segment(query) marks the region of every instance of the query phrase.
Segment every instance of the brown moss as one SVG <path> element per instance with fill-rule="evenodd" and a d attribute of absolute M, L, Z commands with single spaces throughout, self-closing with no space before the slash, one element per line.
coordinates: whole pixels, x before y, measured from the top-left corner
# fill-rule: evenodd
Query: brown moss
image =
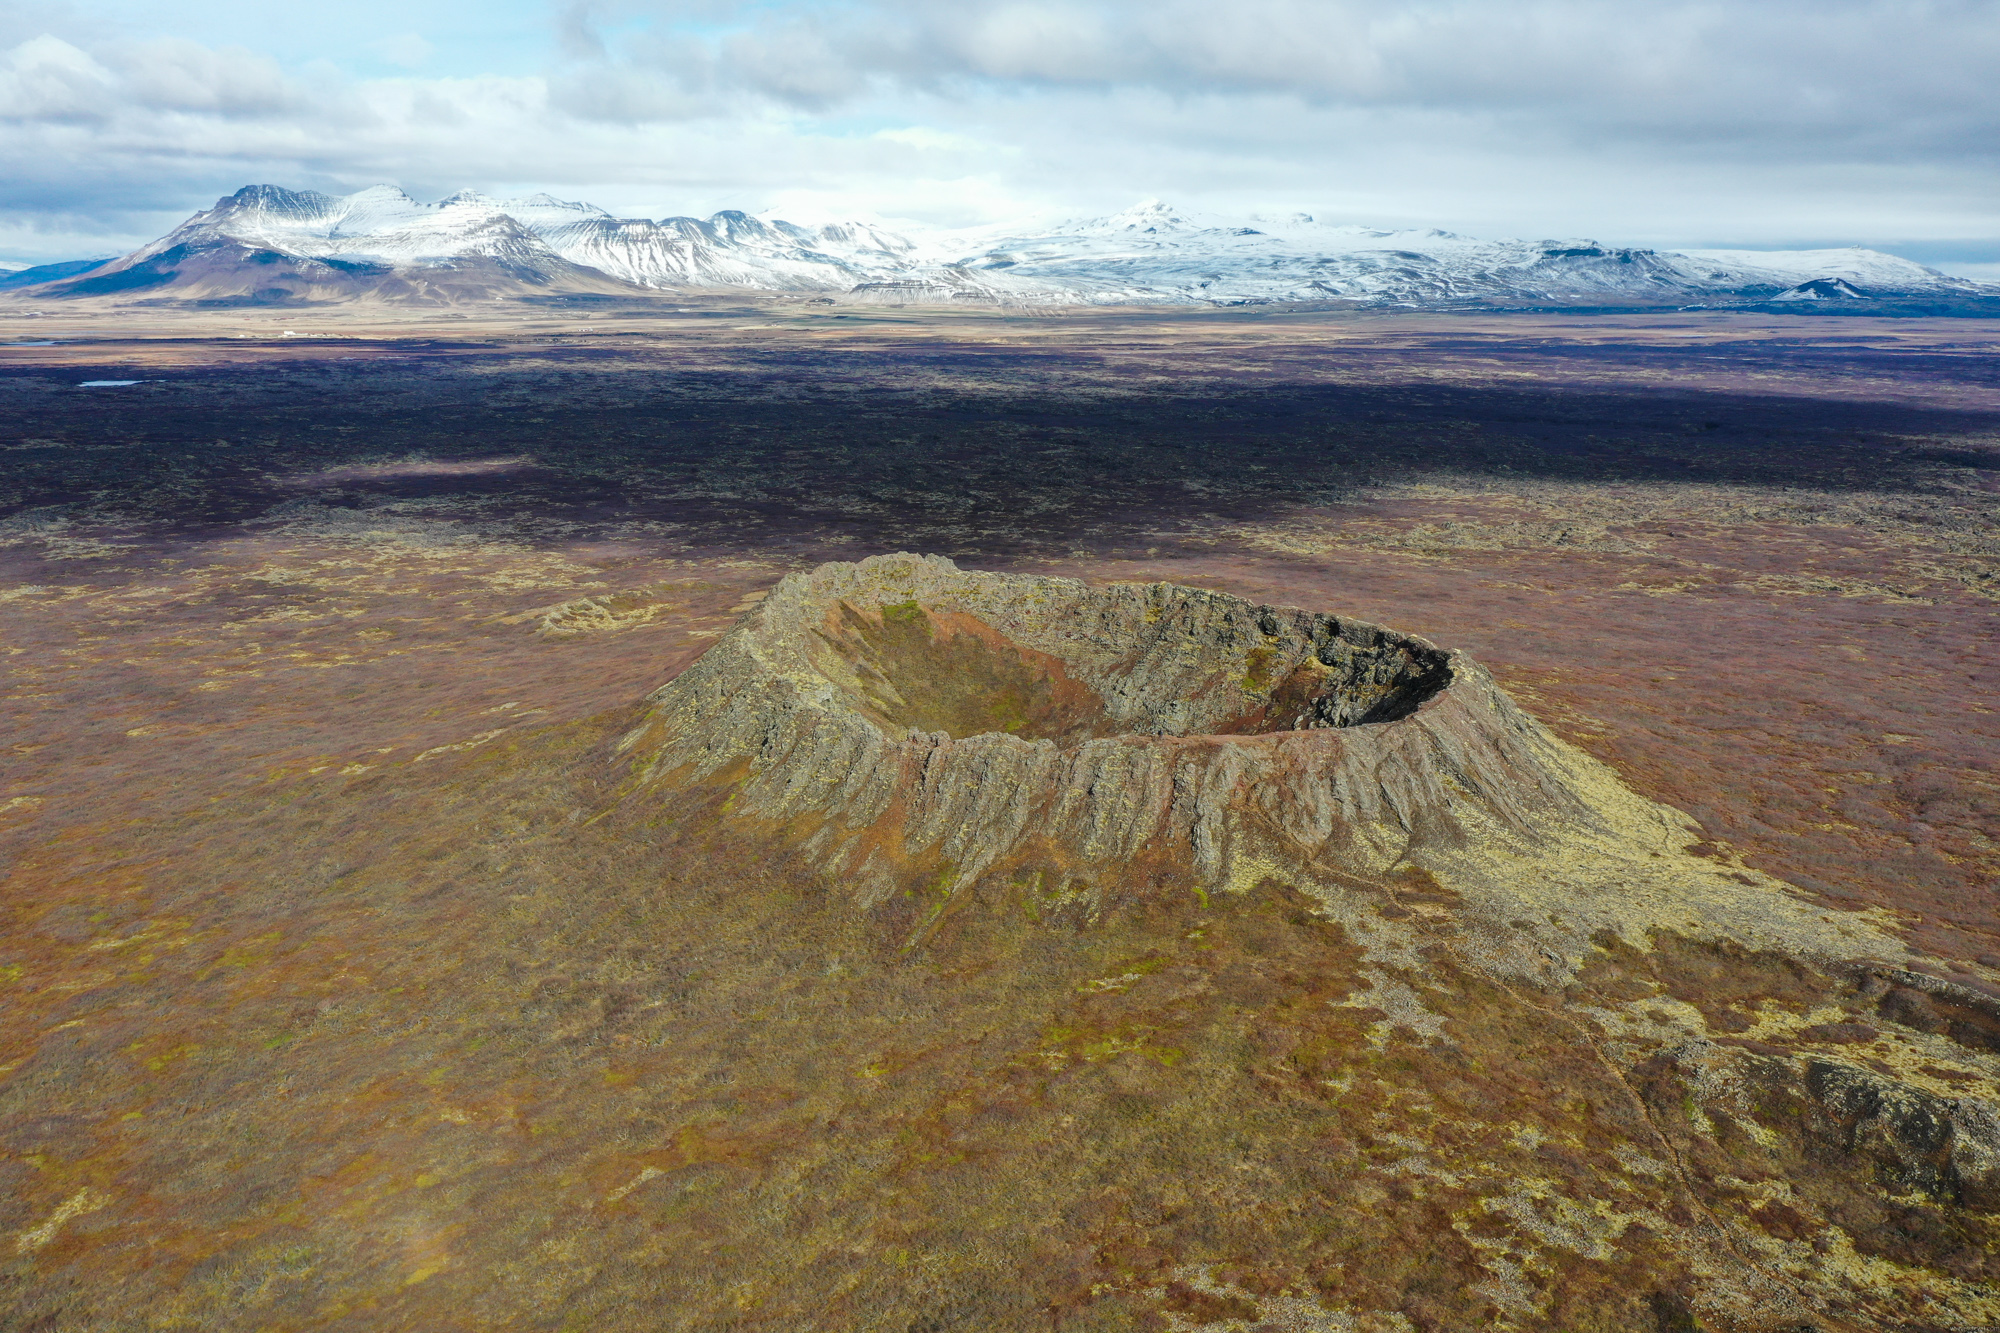
<path fill-rule="evenodd" d="M 9 546 L 9 775 L 0 1036 L 0 1323 L 18 1327 L 783 1329 L 1164 1328 L 1162 1275 L 1210 1263 L 1255 1304 L 1311 1289 L 1380 1330 L 1390 1315 L 1449 1329 L 1501 1322 L 1470 1290 L 1513 1254 L 1535 1309 L 1516 1324 L 1571 1329 L 1746 1329 L 1805 1315 L 1702 1304 L 1750 1271 L 1714 1237 L 1819 1226 L 1812 1239 L 1918 1268 L 1901 1296 L 1823 1254 L 1798 1260 L 1825 1327 L 1949 1326 L 1924 1293 L 1991 1276 L 1988 1220 L 1910 1191 L 1890 1198 L 1866 1154 L 1800 1135 L 1808 1104 L 1730 1063 L 1713 1072 L 1750 1099 L 1703 1112 L 1692 1071 L 1662 1066 L 1646 1106 L 1682 1162 L 1788 1194 L 1692 1192 L 1589 1038 L 1551 1006 L 1427 968 L 1401 977 L 1447 1024 L 1436 1046 L 1388 1031 L 1350 945 L 1290 923 L 1288 899 L 1199 901 L 1143 865 L 1081 885 L 1052 860 L 1039 895 L 982 884 L 906 949 L 931 904 L 897 898 L 903 917 L 855 921 L 789 859 L 806 826 L 717 837 L 699 801 L 626 821 L 579 772 L 626 721 L 524 736 L 636 697 L 687 662 L 785 562 L 912 545 L 1100 577 L 1208 582 L 1262 601 L 1344 605 L 1466 645 L 1649 795 L 1697 812 L 1723 861 L 1742 856 L 1840 904 L 1902 910 L 1917 940 L 1965 959 L 1995 954 L 1991 719 L 1972 711 L 1991 610 L 1962 583 L 1986 501 L 1886 462 L 1876 430 L 1963 433 L 1986 407 L 1958 371 L 1965 332 L 1871 323 L 1872 349 L 1770 352 L 1745 341 L 1703 369 L 1622 319 L 1523 343 L 1516 323 L 1294 332 L 1163 331 L 1094 317 L 926 342 L 927 399 L 878 382 L 888 342 L 783 349 L 762 336 L 687 334 L 551 351 L 538 341 L 389 347 L 365 341 L 313 351 L 187 342 L 49 348 L 62 377 L 113 356 L 197 371 L 129 406 L 48 392 L 33 365 L 8 380 L 7 507 L 83 500 L 154 518 L 150 531 L 74 517 L 70 540 L 122 546 L 116 563 Z M 1715 1027 L 1853 998 L 1750 957 L 1593 970 L 1589 997 L 1702 996 Z M 232 524 L 304 494 L 355 520 L 387 500 L 482 543 L 443 550 Z M 685 591 L 652 625 L 552 641 L 506 618 L 594 588 Z M 1688 454 L 1647 424 L 1686 413 L 1690 393 L 1757 426 Z M 1964 1018 L 1908 986 L 1887 1016 L 1875 994 L 1851 1021 L 1949 1037 Z M 1635 1220 L 1586 1259 L 1535 1232 L 1596 1203 Z M 996 529 L 967 527 L 963 495 L 999 485 L 1028 498 Z M 1890 404 L 1882 384 L 1927 375 L 1923 409 Z M 79 1210 L 39 1249 L 15 1246 L 81 1194 Z M 355 451 L 433 452 L 399 472 Z M 1593 383 L 1510 388 L 1520 369 Z M 1033 664 L 1007 717 L 1035 713 Z M 497 535 L 479 508 L 532 515 Z M 1722 1053 L 1771 1060 L 1786 1037 Z M 516 725 L 510 700 L 553 711 Z M 1405 467 L 1422 488 L 1372 485 Z"/>
<path fill-rule="evenodd" d="M 1578 972 L 1577 989 L 1620 1001 L 1640 1000 L 1659 993 L 1697 1008 L 1712 1031 L 1738 1034 L 1756 1027 L 1756 1013 L 1767 1005 L 1799 1012 L 1857 993 L 1854 981 L 1823 972 L 1798 959 L 1779 954 L 1756 952 L 1731 943 L 1693 940 L 1670 931 L 1654 931 L 1647 949 L 1637 949 L 1609 935 L 1598 937 L 1599 952 Z"/>
<path fill-rule="evenodd" d="M 908 728 L 960 738 L 1000 731 L 1028 739 L 1072 740 L 1118 733 L 1096 693 L 1070 676 L 1062 659 L 1017 644 L 970 616 L 932 612 L 913 601 L 863 611 L 843 602 L 833 610 L 825 641 L 855 664 L 873 719 L 896 735 Z"/>

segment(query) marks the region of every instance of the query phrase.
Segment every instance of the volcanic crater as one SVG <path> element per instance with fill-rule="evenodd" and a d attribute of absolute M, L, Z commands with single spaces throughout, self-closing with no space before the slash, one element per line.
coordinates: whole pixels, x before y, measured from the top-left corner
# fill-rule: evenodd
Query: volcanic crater
<path fill-rule="evenodd" d="M 809 660 L 844 691 L 852 707 L 892 735 L 941 732 L 956 740 L 990 732 L 1059 743 L 1120 736 L 1250 735 L 1390 722 L 1408 716 L 1451 681 L 1446 654 L 1427 642 L 1355 620 L 1247 606 L 1233 599 L 1159 584 L 1138 618 L 1119 614 L 1121 598 L 1085 588 L 1055 590 L 1037 619 L 1092 622 L 1088 631 L 1066 634 L 1026 631 L 1053 651 L 1021 642 L 1022 617 L 1000 613 L 1007 630 L 948 604 L 933 609 L 917 599 L 864 609 L 841 597 L 816 632 Z"/>
<path fill-rule="evenodd" d="M 921 890 L 933 903 L 912 939 L 963 891 L 991 877 L 1033 886 L 1086 915 L 1118 892 L 1238 892 L 1270 878 L 1312 894 L 1354 931 L 1393 951 L 1416 946 L 1408 911 L 1381 911 L 1390 877 L 1418 875 L 1440 908 L 1416 923 L 1493 969 L 1556 984 L 1573 974 L 1606 931 L 1639 947 L 1658 929 L 1827 958 L 1902 955 L 1900 944 L 1852 914 L 1835 921 L 1778 880 L 1690 855 L 1697 836 L 1686 815 L 1647 800 L 1515 705 L 1474 659 L 1345 615 L 1252 604 L 1222 593 L 1164 583 L 1091 586 L 1073 580 L 964 571 L 945 558 L 895 554 L 789 575 L 695 665 L 650 697 L 643 723 L 622 739 L 636 789 L 727 787 L 726 814 L 789 837 L 827 876 L 873 906 Z"/>

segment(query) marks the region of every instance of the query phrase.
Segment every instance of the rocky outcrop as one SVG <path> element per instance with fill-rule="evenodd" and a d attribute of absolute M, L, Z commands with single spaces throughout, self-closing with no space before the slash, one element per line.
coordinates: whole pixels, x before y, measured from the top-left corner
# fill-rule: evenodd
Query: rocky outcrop
<path fill-rule="evenodd" d="M 1776 881 L 1685 854 L 1695 835 L 1685 815 L 1645 800 L 1516 706 L 1477 662 L 1422 639 L 1332 614 L 1248 603 L 1222 593 L 1161 583 L 1094 587 L 1063 579 L 972 573 L 939 558 L 895 554 L 789 576 L 693 667 L 652 696 L 646 721 L 623 740 L 639 785 L 731 784 L 730 816 L 790 829 L 825 870 L 872 903 L 919 878 L 943 899 L 993 874 L 1073 897 L 1137 879 L 1214 894 L 1274 877 L 1312 892 L 1363 931 L 1383 932 L 1383 879 L 1420 872 L 1424 911 L 1390 910 L 1391 934 L 1451 933 L 1465 953 L 1494 968 L 1554 981 L 1569 973 L 1606 929 L 1639 944 L 1653 927 L 1828 957 L 1899 956 L 1900 947 L 1850 915 L 1835 923 Z"/>
<path fill-rule="evenodd" d="M 1063 958 L 1142 918 L 1192 942 L 1256 903 L 1282 901 L 1287 922 L 1337 944 L 1355 978 L 1344 1002 L 1296 1003 L 1283 1022 L 1341 1022 L 1292 1047 L 1232 1009 L 1217 1069 L 1271 1050 L 1254 1075 L 1361 1137 L 1378 1132 L 1403 1181 L 1450 1181 L 1455 1207 L 1513 1234 L 1488 1246 L 1490 1283 L 1527 1328 L 1536 1297 L 1515 1249 L 1582 1257 L 1621 1271 L 1653 1238 L 1668 1238 L 1688 1274 L 1632 1307 L 1645 1326 L 1776 1330 L 1996 1327 L 1992 1230 L 2000 1200 L 2000 1005 L 1973 978 L 1936 975 L 1864 914 L 1834 914 L 1749 867 L 1692 854 L 1692 821 L 1639 795 L 1516 705 L 1478 662 L 1421 638 L 1328 612 L 1256 604 L 1205 589 L 971 573 L 940 559 L 897 554 L 790 575 L 694 666 L 656 693 L 621 745 L 643 823 L 669 815 L 713 839 L 762 861 L 774 843 L 803 855 L 865 946 L 936 979 L 1017 968 L 1025 954 L 991 946 L 1013 928 Z M 1151 952 L 1060 988 L 1062 1031 L 1177 1071 L 1183 1050 L 1151 1043 L 1195 993 L 1251 994 L 1251 951 L 1194 986 L 1178 975 L 1148 1011 L 1122 1008 L 1163 962 Z M 1248 1319 L 1272 1313 L 1267 1283 L 1252 1294 L 1190 1273 L 1160 1287 L 1167 1310 Z M 1527 1096 L 1577 1109 L 1556 1132 L 1520 1104 L 1483 1123 L 1485 1100 Z M 1393 1049 L 1415 1074 L 1409 1103 L 1387 1103 L 1376 1057 Z M 1421 1122 L 1451 1126 L 1451 1146 L 1418 1147 Z M 1854 1321 L 1857 1291 L 1892 1320 Z M 1008 1068 L 1052 1068 L 1040 1046 Z M 1089 1028 L 1074 1013 L 1101 999 L 1107 1006 Z"/>
<path fill-rule="evenodd" d="M 1940 1097 L 1910 1085 L 1837 1060 L 1813 1059 L 1806 1062 L 1804 1082 L 1811 1096 L 1805 1127 L 1809 1134 L 1841 1151 L 1871 1160 L 1887 1184 L 1896 1189 L 1920 1191 L 1934 1200 L 1992 1211 L 2000 1204 L 2000 1119 L 1993 1106 L 1977 1098 Z"/>

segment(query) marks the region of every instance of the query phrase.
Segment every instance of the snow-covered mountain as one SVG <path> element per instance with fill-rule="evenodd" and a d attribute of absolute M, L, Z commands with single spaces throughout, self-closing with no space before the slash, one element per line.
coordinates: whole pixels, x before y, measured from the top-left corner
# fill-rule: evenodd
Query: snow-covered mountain
<path fill-rule="evenodd" d="M 728 210 L 708 218 L 622 219 L 591 205 L 541 195 L 502 200 L 467 191 L 427 204 L 385 185 L 338 197 L 261 185 L 238 191 L 147 247 L 79 275 L 29 290 L 38 296 L 124 294 L 233 303 L 355 297 L 452 301 L 560 292 L 619 294 L 727 289 L 818 294 L 846 301 L 1044 305 L 1213 304 L 1338 301 L 1371 304 L 1677 304 L 1709 301 L 1951 299 L 2000 296 L 1992 289 L 1878 251 L 1662 251 L 1609 247 L 1588 240 L 1482 241 L 1434 229 L 1391 231 L 1325 223 L 1303 214 L 1229 219 L 1186 215 L 1153 201 L 1115 215 L 1049 225 L 896 233 L 862 222 L 809 227 Z"/>
<path fill-rule="evenodd" d="M 1396 231 L 1323 223 L 1308 215 L 1222 219 L 1190 217 L 1151 201 L 1120 214 L 1021 234 L 997 234 L 933 272 L 947 280 L 967 280 L 1021 297 L 1049 288 L 1076 292 L 1089 300 L 1210 302 L 1355 300 L 1373 303 L 1692 301 L 1721 296 L 1770 298 L 1819 279 L 1850 283 L 1858 300 L 1868 295 L 1977 294 L 1980 286 L 1880 252 L 1861 250 L 1786 252 L 1710 251 L 1674 252 L 1604 246 L 1592 240 L 1485 241 L 1434 229 Z"/>

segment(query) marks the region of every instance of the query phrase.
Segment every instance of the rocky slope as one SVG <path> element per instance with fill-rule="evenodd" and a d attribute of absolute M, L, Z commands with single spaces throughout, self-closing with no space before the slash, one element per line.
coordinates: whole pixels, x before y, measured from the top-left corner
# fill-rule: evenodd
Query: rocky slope
<path fill-rule="evenodd" d="M 1482 241 L 1434 229 L 1391 231 L 1323 223 L 1309 216 L 1217 218 L 1188 216 L 1153 201 L 1115 215 L 1034 227 L 1004 226 L 899 234 L 861 222 L 808 227 L 728 210 L 708 218 L 620 219 L 594 206 L 538 195 L 505 201 L 466 191 L 427 205 L 385 185 L 339 197 L 263 185 L 246 187 L 130 256 L 28 288 L 35 298 L 146 293 L 153 298 L 274 303 L 347 297 L 448 301 L 552 293 L 626 294 L 718 288 L 820 295 L 866 303 L 1067 305 L 1307 302 L 1674 305 L 1717 301 L 1978 302 L 1992 291 L 1890 255 L 1864 250 L 1785 252 L 1709 251 L 1669 252 L 1603 246 L 1590 240 Z"/>
<path fill-rule="evenodd" d="M 969 573 L 942 559 L 895 554 L 788 576 L 697 664 L 660 690 L 617 748 L 629 770 L 621 804 L 712 810 L 719 836 L 789 850 L 899 958 L 928 954 L 977 973 L 994 965 L 966 947 L 1016 917 L 1085 939 L 1133 916 L 1200 903 L 1191 941 L 1274 893 L 1342 940 L 1360 1027 L 1331 1042 L 1325 1060 L 1405 1040 L 1428 1087 L 1449 1083 L 1446 1066 L 1521 1065 L 1554 1090 L 1608 1075 L 1636 1119 L 1598 1142 L 1589 1179 L 1509 1188 L 1482 1204 L 1557 1247 L 1609 1261 L 1644 1235 L 1679 1253 L 1683 1277 L 1607 1327 L 1756 1329 L 1983 1328 L 2000 1316 L 2000 1272 L 1974 1254 L 2000 1231 L 2000 1103 L 1967 1092 L 2000 1074 L 2000 1002 L 1987 990 L 1934 974 L 1870 913 L 1829 913 L 1780 880 L 1701 854 L 1692 820 L 1646 799 L 1523 712 L 1470 657 L 1371 624 L 1166 584 L 1090 587 L 1071 580 Z M 1300 1328 L 1350 1328 L 1284 1289 L 1192 1268 L 1166 1284 L 1168 1327 L 1255 1325 L 1259 1310 L 1289 1311 Z M 1570 1291 L 1577 1276 L 1530 1275 L 1496 1245 L 1474 1292 L 1500 1327 L 1569 1327 L 1533 1289 Z M 1469 1149 L 1441 1122 L 1402 1139 L 1457 1183 L 1501 1169 L 1495 1148 Z M 1146 1035 L 1174 1022 L 1172 1009 L 1103 1032 L 1089 1048 L 1179 1058 Z M 1522 1026 L 1491 1050 L 1468 1014 L 1499 995 Z M 1077 989 L 1124 993 L 1162 963 L 1156 949 Z M 1419 1301 L 1426 1328 L 1467 1327 Z M 1634 1194 L 1633 1172 L 1666 1186 L 1667 1197 Z"/>
<path fill-rule="evenodd" d="M 1320 899 L 1354 931 L 1414 947 L 1409 928 L 1381 923 L 1365 883 L 1412 871 L 1449 897 L 1462 948 L 1490 968 L 1555 986 L 1609 935 L 1641 948 L 1654 930 L 1825 959 L 1902 957 L 1901 945 L 1868 926 L 1812 910 L 1780 883 L 1685 854 L 1695 835 L 1686 816 L 1636 797 L 1611 773 L 1519 710 L 1474 660 L 1371 624 L 1163 584 L 1094 589 L 1065 580 L 969 574 L 943 559 L 895 555 L 790 576 L 729 636 L 655 697 L 651 721 L 629 739 L 647 783 L 731 780 L 736 816 L 802 826 L 828 873 L 871 904 L 923 877 L 939 906 L 988 876 L 1030 881 L 1072 899 L 1136 874 L 1207 897 L 1276 877 Z"/>

